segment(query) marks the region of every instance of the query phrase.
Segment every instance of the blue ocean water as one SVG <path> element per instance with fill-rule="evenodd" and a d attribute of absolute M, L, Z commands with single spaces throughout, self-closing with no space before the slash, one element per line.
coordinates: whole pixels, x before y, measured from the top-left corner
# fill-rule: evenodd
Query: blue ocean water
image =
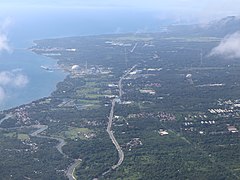
<path fill-rule="evenodd" d="M 33 40 L 40 39 L 74 36 L 121 33 L 132 32 L 147 32 L 160 30 L 160 27 L 170 24 L 172 21 L 164 18 L 164 14 L 157 12 L 152 12 L 140 10 L 126 9 L 53 9 L 39 9 L 22 9 L 3 14 L 0 13 L 0 19 L 4 19 L 6 17 L 10 18 L 11 24 L 7 31 L 7 35 L 12 52 L 0 52 L 0 72 L 7 72 L 14 76 L 16 73 L 24 76 L 28 80 L 23 87 L 17 87 L 6 84 L 0 85 L 0 110 L 6 109 L 30 102 L 39 98 L 47 96 L 55 89 L 57 83 L 63 80 L 66 75 L 64 72 L 60 71 L 48 72 L 41 68 L 41 65 L 50 66 L 56 66 L 56 60 L 51 59 L 37 55 L 26 49 L 33 45 Z M 1 90 L 4 97 L 1 98 Z"/>
<path fill-rule="evenodd" d="M 7 81 L 0 86 L 4 92 L 4 97 L 0 103 L 0 110 L 2 110 L 21 105 L 43 97 L 49 96 L 56 87 L 57 83 L 63 80 L 66 75 L 63 71 L 57 71 L 51 72 L 44 70 L 41 66 L 43 65 L 52 67 L 56 66 L 56 60 L 50 59 L 33 53 L 27 50 L 23 49 L 18 49 L 9 54 L 5 52 L 0 54 L 0 77 L 3 81 Z M 11 82 L 7 82 L 9 78 Z"/>
<path fill-rule="evenodd" d="M 159 31 L 163 25 L 164 26 L 171 24 L 175 22 L 175 17 L 167 17 L 166 12 L 132 9 L 127 8 L 107 9 L 86 9 L 28 9 L 23 12 L 13 12 L 13 16 L 11 16 L 13 23 L 12 27 L 9 31 L 10 42 L 19 47 L 30 45 L 33 39 L 38 39 L 71 36 L 90 35 L 135 32 L 142 32 Z"/>

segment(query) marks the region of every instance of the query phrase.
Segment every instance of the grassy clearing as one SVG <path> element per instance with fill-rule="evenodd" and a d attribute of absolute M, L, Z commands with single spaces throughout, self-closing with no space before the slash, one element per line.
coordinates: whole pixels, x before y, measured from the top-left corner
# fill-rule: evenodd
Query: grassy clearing
<path fill-rule="evenodd" d="M 18 134 L 17 132 L 10 132 L 8 133 L 4 133 L 4 135 L 5 137 L 16 138 L 22 141 L 27 140 L 31 139 L 30 138 L 28 134 L 22 133 Z"/>
<path fill-rule="evenodd" d="M 76 91 L 77 96 L 80 96 L 88 94 L 97 94 L 100 90 L 100 88 L 88 87 L 84 87 Z"/>
<path fill-rule="evenodd" d="M 6 137 L 15 138 L 17 137 L 17 133 L 15 132 L 8 132 L 10 133 L 6 133 L 2 134 Z"/>
<path fill-rule="evenodd" d="M 124 41 L 149 41 L 153 40 L 153 38 L 148 36 L 141 36 L 134 35 L 130 36 L 124 36 L 116 38 L 112 38 L 111 40 L 116 40 L 119 41 L 117 40 Z"/>
<path fill-rule="evenodd" d="M 23 140 L 21 141 L 27 140 L 31 139 L 30 138 L 28 134 L 25 134 L 21 133 L 23 134 L 18 134 L 18 139 Z"/>
<path fill-rule="evenodd" d="M 87 128 L 80 128 L 70 127 L 69 126 L 68 131 L 64 131 L 63 134 L 65 138 L 73 139 L 77 139 L 79 138 L 83 140 L 89 139 L 87 137 L 87 135 L 93 134 L 91 133 L 95 132 Z"/>
<path fill-rule="evenodd" d="M 81 99 L 80 101 L 79 99 L 77 103 L 80 109 L 96 109 L 100 107 L 100 101 L 95 99 L 85 100 L 86 99 Z"/>
<path fill-rule="evenodd" d="M 93 99 L 97 99 L 105 96 L 106 95 L 96 94 L 89 94 L 85 96 L 86 98 Z"/>
<path fill-rule="evenodd" d="M 214 37 L 169 37 L 167 38 L 163 38 L 166 40 L 175 40 L 187 42 L 218 42 L 222 39 Z"/>
<path fill-rule="evenodd" d="M 95 104 L 95 105 L 100 103 L 100 101 L 98 100 L 88 100 L 82 99 L 78 101 L 79 104 L 86 105 L 90 105 Z"/>
<path fill-rule="evenodd" d="M 95 87 L 97 84 L 97 82 L 91 81 L 90 82 L 86 82 L 86 85 L 84 86 L 89 87 Z"/>

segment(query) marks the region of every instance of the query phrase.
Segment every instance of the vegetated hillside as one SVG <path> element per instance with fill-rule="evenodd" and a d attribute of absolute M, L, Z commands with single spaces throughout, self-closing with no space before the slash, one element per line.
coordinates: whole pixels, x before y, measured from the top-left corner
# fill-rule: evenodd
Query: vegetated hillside
<path fill-rule="evenodd" d="M 173 25 L 168 27 L 168 29 L 167 34 L 171 35 L 186 36 L 205 36 L 222 37 L 240 30 L 240 18 L 238 17 L 233 16 L 229 16 L 219 20 L 213 21 L 207 24 L 203 24 L 185 25 Z"/>
<path fill-rule="evenodd" d="M 67 179 L 66 174 L 74 175 L 80 179 L 136 179 L 240 179 L 240 141 L 239 137 L 240 121 L 240 84 L 239 80 L 240 70 L 240 61 L 208 56 L 209 52 L 219 44 L 220 38 L 235 31 L 237 26 L 237 18 L 229 18 L 211 23 L 208 27 L 194 26 L 176 26 L 175 33 L 129 34 L 110 35 L 86 37 L 76 37 L 37 41 L 32 50 L 39 54 L 58 59 L 61 67 L 70 74 L 64 80 L 57 85 L 57 89 L 50 96 L 22 106 L 0 113 L 0 163 L 0 178 L 5 179 Z M 111 168 L 119 161 L 118 152 L 105 129 L 113 121 L 111 130 L 124 154 L 123 162 L 115 169 Z M 69 168 L 74 162 L 78 162 L 74 168 Z M 116 103 L 113 105 L 113 98 Z"/>

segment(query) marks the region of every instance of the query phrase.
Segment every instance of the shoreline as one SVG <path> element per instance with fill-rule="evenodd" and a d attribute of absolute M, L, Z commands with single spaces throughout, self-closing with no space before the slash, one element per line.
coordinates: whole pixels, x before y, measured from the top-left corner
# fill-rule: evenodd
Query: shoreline
<path fill-rule="evenodd" d="M 52 75 L 51 78 L 54 78 L 52 79 L 57 81 L 53 83 L 56 85 L 54 87 L 50 87 L 46 86 L 45 87 L 44 91 L 49 90 L 43 94 L 36 94 L 29 98 L 26 95 L 30 92 L 37 92 L 32 90 L 33 88 L 37 89 L 39 85 L 37 84 L 30 84 L 32 83 L 36 83 L 34 82 L 38 80 L 33 76 L 36 74 L 30 75 L 28 74 L 30 73 L 25 70 L 29 71 L 28 67 L 19 68 L 19 69 L 23 69 L 23 73 L 28 75 L 29 80 L 30 78 L 30 82 L 31 83 L 27 84 L 29 90 L 23 89 L 25 92 L 24 93 L 26 94 L 18 94 L 19 97 L 23 98 L 22 102 L 16 102 L 15 104 L 17 105 L 12 105 L 15 103 L 8 104 L 7 102 L 12 102 L 14 101 L 10 98 L 14 98 L 10 95 L 8 95 L 7 99 L 4 100 L 0 105 L 0 113 L 2 113 L 7 112 L 20 107 L 23 106 L 30 104 L 43 98 L 46 98 L 51 97 L 52 93 L 57 90 L 57 85 L 63 81 L 65 80 L 68 75 L 68 72 L 64 70 L 60 64 L 58 59 L 56 59 L 46 56 L 37 53 L 31 50 L 31 47 L 27 48 L 18 48 L 14 49 L 16 54 L 19 53 L 23 53 L 24 55 L 29 52 L 29 57 L 31 60 L 31 56 L 36 56 L 35 61 L 36 59 L 39 66 L 35 65 L 37 69 L 38 71 L 38 69 L 42 69 L 40 64 L 44 64 L 48 63 L 49 61 L 49 66 L 53 66 L 53 64 L 55 64 L 57 68 L 50 72 L 44 70 L 44 75 L 48 76 L 48 73 L 55 73 L 55 75 Z M 3 72 L 7 71 L 11 72 L 13 70 L 18 68 L 13 68 L 11 67 L 7 69 L 5 68 L 1 71 Z M 40 78 L 43 73 L 39 70 L 39 74 Z M 44 85 L 49 83 L 44 83 L 43 79 L 41 83 Z M 12 55 L 6 55 L 11 58 Z M 32 47 L 36 45 L 38 45 L 34 43 Z M 26 67 L 30 65 L 26 63 Z M 20 89 L 18 91 L 19 93 L 22 89 Z M 41 63 L 41 59 L 44 61 Z M 13 61 L 15 60 L 13 56 Z M 34 59 L 32 61 L 34 64 Z M 22 57 L 26 59 L 28 58 Z M 16 66 L 20 66 L 22 65 L 18 65 Z M 51 85 L 53 84 L 52 82 Z M 17 95 L 12 95 L 15 96 Z M 17 96 L 16 99 L 18 98 Z"/>

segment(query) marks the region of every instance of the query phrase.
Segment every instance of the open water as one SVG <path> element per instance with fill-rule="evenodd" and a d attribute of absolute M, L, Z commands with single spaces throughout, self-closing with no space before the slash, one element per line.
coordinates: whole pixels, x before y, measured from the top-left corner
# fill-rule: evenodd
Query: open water
<path fill-rule="evenodd" d="M 49 96 L 56 87 L 57 83 L 63 80 L 66 75 L 63 71 L 58 71 L 50 72 L 41 68 L 41 66 L 55 66 L 57 62 L 52 59 L 37 55 L 27 49 L 32 46 L 33 40 L 38 39 L 85 35 L 108 34 L 114 33 L 158 31 L 161 27 L 170 23 L 169 21 L 159 16 L 162 15 L 155 12 L 148 13 L 150 12 L 125 9 L 114 10 L 108 9 L 103 10 L 89 9 L 72 9 L 68 10 L 61 9 L 57 10 L 47 9 L 28 9 L 26 10 L 12 11 L 10 15 L 6 12 L 0 15 L 0 20 L 3 21 L 6 16 L 11 23 L 6 32 L 1 32 L 7 34 L 9 42 L 9 46 L 11 47 L 11 52 L 0 52 L 0 110 L 2 110 L 21 105 L 43 97 Z"/>

